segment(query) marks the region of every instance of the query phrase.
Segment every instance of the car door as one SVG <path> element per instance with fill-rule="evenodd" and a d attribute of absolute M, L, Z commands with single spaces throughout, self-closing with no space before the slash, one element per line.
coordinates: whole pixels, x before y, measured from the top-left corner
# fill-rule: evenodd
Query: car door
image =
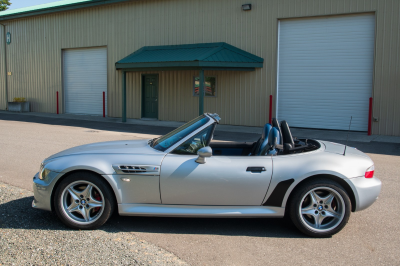
<path fill-rule="evenodd" d="M 272 160 L 270 156 L 214 156 L 207 158 L 205 164 L 196 163 L 197 155 L 188 155 L 174 154 L 170 153 L 164 159 L 161 166 L 160 185 L 162 204 L 200 205 L 239 206 L 257 206 L 261 205 L 269 186 L 272 174 Z"/>

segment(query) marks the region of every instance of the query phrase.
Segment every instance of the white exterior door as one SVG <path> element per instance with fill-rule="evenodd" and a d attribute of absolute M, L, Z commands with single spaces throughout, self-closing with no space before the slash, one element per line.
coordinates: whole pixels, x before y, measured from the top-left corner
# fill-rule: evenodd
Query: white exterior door
<path fill-rule="evenodd" d="M 78 114 L 101 115 L 103 114 L 103 92 L 105 92 L 105 106 L 107 109 L 107 48 L 100 48 L 70 49 L 63 51 L 63 76 L 65 103 L 65 113 Z"/>
<path fill-rule="evenodd" d="M 286 120 L 290 126 L 295 127 L 347 130 L 349 125 L 350 117 L 353 117 L 351 129 L 357 131 L 367 131 L 368 125 L 368 117 L 369 99 L 372 95 L 374 44 L 375 18 L 373 14 L 360 14 L 358 15 L 334 16 L 314 18 L 281 20 L 279 24 L 278 79 L 277 117 L 281 120 Z"/>

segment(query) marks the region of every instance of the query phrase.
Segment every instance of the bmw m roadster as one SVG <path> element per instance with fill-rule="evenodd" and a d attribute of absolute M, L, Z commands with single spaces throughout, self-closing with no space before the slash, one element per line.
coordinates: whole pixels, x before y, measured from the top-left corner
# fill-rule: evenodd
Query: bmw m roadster
<path fill-rule="evenodd" d="M 367 155 L 357 149 L 326 141 L 293 138 L 287 122 L 273 119 L 272 124 L 266 124 L 259 139 L 251 143 L 225 142 L 212 142 L 213 134 L 220 120 L 219 115 L 206 113 L 161 137 L 149 140 L 116 141 L 90 144 L 72 148 L 53 155 L 43 161 L 38 172 L 33 179 L 34 199 L 32 203 L 33 208 L 55 211 L 60 219 L 68 226 L 75 229 L 94 229 L 103 225 L 116 209 L 120 215 L 142 216 L 254 218 L 269 217 L 289 217 L 300 231 L 312 237 L 328 237 L 340 231 L 348 222 L 351 212 L 360 211 L 372 205 L 381 191 L 381 181 L 374 176 L 374 163 Z"/>

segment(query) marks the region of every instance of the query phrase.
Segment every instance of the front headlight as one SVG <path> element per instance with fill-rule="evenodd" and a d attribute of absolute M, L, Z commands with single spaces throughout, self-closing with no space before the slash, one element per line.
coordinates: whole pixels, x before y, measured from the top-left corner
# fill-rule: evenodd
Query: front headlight
<path fill-rule="evenodd" d="M 46 169 L 44 164 L 42 163 L 41 162 L 39 173 L 39 179 L 42 180 L 46 179 L 47 176 L 50 172 L 50 170 Z"/>
<path fill-rule="evenodd" d="M 46 179 L 47 176 L 50 172 L 50 170 L 44 168 L 40 173 L 39 175 L 39 179 L 43 180 Z"/>

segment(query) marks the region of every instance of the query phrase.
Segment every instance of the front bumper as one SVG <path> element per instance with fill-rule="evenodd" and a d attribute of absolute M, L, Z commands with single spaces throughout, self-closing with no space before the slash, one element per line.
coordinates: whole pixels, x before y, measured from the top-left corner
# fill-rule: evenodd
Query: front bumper
<path fill-rule="evenodd" d="M 356 207 L 355 211 L 360 211 L 365 209 L 372 205 L 376 200 L 380 194 L 382 183 L 379 179 L 374 176 L 373 178 L 367 178 L 363 177 L 352 178 L 348 180 L 351 184 L 355 193 L 356 199 Z"/>
<path fill-rule="evenodd" d="M 48 176 L 45 180 L 40 180 L 39 177 L 39 173 L 36 174 L 33 178 L 33 185 L 34 199 L 32 203 L 32 207 L 34 208 L 46 210 L 50 211 L 52 210 L 51 205 L 51 197 L 54 186 L 60 174 L 55 172 L 50 172 Z"/>

